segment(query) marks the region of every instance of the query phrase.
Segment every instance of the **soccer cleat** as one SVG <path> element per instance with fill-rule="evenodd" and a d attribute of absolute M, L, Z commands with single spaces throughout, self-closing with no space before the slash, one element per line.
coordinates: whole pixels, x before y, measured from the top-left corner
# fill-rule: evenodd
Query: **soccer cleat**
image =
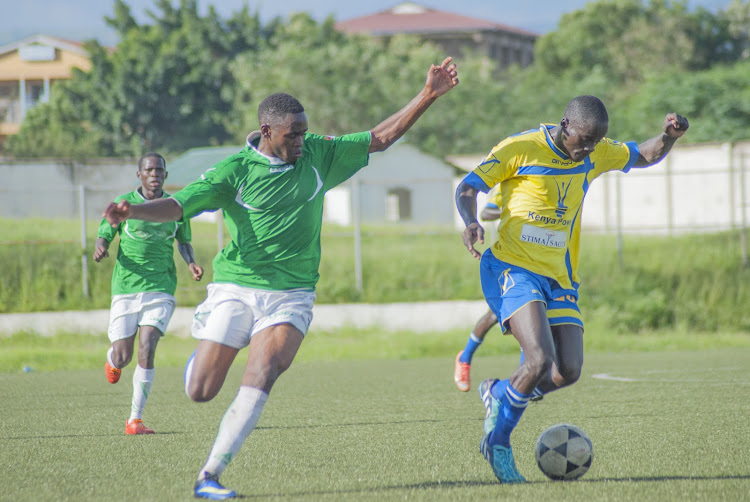
<path fill-rule="evenodd" d="M 458 389 L 463 392 L 469 391 L 471 386 L 470 377 L 470 364 L 461 362 L 460 358 L 464 352 L 462 351 L 457 354 L 455 361 L 454 376 L 454 381 Z"/>
<path fill-rule="evenodd" d="M 128 435 L 155 434 L 155 431 L 149 428 L 144 425 L 141 419 L 130 419 L 126 422 L 125 433 Z"/>
<path fill-rule="evenodd" d="M 478 390 L 486 411 L 484 423 L 484 433 L 489 434 L 494 430 L 500 407 L 500 401 L 493 396 L 491 392 L 491 388 L 498 379 L 487 379 L 480 383 Z"/>
<path fill-rule="evenodd" d="M 516 467 L 511 447 L 506 447 L 499 445 L 490 445 L 489 440 L 490 434 L 486 434 L 481 441 L 480 446 L 480 451 L 492 467 L 494 474 L 501 483 L 508 484 L 526 483 L 526 479 L 519 473 Z"/>
<path fill-rule="evenodd" d="M 117 368 L 111 366 L 108 361 L 105 364 L 105 375 L 109 383 L 113 384 L 118 382 L 120 378 L 121 374 L 121 369 Z"/>
<path fill-rule="evenodd" d="M 205 498 L 215 500 L 224 500 L 230 498 L 234 498 L 236 495 L 235 491 L 223 487 L 218 481 L 218 477 L 212 476 L 207 476 L 207 477 L 196 482 L 194 488 L 194 495 L 198 498 Z"/>

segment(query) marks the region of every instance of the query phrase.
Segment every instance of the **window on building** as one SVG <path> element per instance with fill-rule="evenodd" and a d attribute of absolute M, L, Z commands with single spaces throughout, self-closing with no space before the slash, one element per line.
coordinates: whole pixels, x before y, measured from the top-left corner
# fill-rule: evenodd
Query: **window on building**
<path fill-rule="evenodd" d="M 386 221 L 395 222 L 409 220 L 412 218 L 411 198 L 411 191 L 405 188 L 393 188 L 388 190 L 386 201 Z"/>

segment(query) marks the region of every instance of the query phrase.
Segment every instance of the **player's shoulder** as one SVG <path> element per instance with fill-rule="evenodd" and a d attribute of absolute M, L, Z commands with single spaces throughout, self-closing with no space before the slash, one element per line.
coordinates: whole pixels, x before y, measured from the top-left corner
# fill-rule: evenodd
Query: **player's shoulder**
<path fill-rule="evenodd" d="M 598 156 L 606 155 L 613 150 L 619 150 L 628 148 L 627 144 L 607 137 L 605 137 L 597 144 L 595 149 L 591 154 L 594 158 Z"/>
<path fill-rule="evenodd" d="M 551 125 L 541 124 L 541 126 L 536 128 L 523 131 L 513 134 L 505 138 L 493 148 L 493 152 L 503 151 L 507 154 L 511 155 L 517 152 L 526 152 L 530 149 L 542 148 L 547 144 L 545 131 Z"/>
<path fill-rule="evenodd" d="M 131 203 L 138 203 L 143 201 L 143 197 L 138 194 L 137 189 L 118 196 L 114 199 L 114 203 L 118 203 L 123 200 L 125 200 Z"/>

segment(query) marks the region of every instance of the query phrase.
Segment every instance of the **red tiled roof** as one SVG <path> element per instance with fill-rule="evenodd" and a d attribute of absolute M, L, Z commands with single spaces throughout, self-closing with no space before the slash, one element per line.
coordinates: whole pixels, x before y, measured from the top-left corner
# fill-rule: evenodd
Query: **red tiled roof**
<path fill-rule="evenodd" d="M 387 35 L 399 33 L 423 33 L 492 30 L 501 30 L 533 37 L 539 36 L 535 33 L 483 19 L 473 18 L 457 14 L 442 11 L 411 2 L 406 2 L 389 9 L 371 15 L 354 18 L 336 23 L 336 29 L 349 33 L 362 33 L 374 35 Z"/>

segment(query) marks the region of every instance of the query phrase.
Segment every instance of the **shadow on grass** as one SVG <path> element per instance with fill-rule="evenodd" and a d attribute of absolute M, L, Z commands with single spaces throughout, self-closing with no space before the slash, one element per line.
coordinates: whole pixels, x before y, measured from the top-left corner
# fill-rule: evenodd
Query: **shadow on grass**
<path fill-rule="evenodd" d="M 439 481 L 423 483 L 375 487 L 367 489 L 352 489 L 307 491 L 292 493 L 258 494 L 248 495 L 238 494 L 236 498 L 255 499 L 281 498 L 285 499 L 294 498 L 304 498 L 329 495 L 366 494 L 392 491 L 449 488 L 465 488 L 502 485 L 495 481 L 473 480 L 475 481 Z M 647 477 L 586 479 L 571 481 L 553 481 L 547 480 L 526 482 L 526 485 L 540 485 L 550 483 L 575 483 L 579 482 L 591 483 L 614 482 L 653 482 L 676 481 L 744 480 L 750 479 L 750 474 L 746 475 L 700 476 L 661 476 Z M 512 485 L 521 487 L 524 485 Z"/>

